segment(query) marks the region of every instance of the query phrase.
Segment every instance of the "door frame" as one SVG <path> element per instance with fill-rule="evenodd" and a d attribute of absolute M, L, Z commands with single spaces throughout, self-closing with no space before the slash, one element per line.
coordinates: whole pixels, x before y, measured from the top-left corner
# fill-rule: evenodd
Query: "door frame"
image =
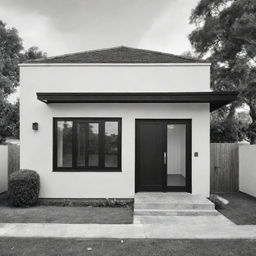
<path fill-rule="evenodd" d="M 192 119 L 135 119 L 135 192 L 141 191 L 139 181 L 139 165 L 138 167 L 139 152 L 138 148 L 139 148 L 138 130 L 138 126 L 140 122 L 160 122 L 163 127 L 163 141 L 166 141 L 166 143 L 163 143 L 163 149 L 162 153 L 167 152 L 167 124 L 186 124 L 186 186 L 177 186 L 167 187 L 167 158 L 165 165 L 163 159 L 162 171 L 163 183 L 163 188 L 161 192 L 173 191 L 182 192 L 187 192 L 192 193 L 192 181 L 191 183 L 192 175 L 192 123 Z"/>

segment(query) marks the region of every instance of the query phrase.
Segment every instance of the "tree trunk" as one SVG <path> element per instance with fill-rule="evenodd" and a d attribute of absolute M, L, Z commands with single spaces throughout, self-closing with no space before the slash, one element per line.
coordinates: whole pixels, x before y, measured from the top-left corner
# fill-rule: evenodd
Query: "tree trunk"
<path fill-rule="evenodd" d="M 256 105 L 252 103 L 253 104 L 249 104 L 250 110 L 250 112 L 249 113 L 252 120 L 252 123 L 250 125 L 251 128 L 249 132 L 250 134 L 249 138 L 250 140 L 250 144 L 256 144 Z"/>
<path fill-rule="evenodd" d="M 250 138 L 250 143 L 251 145 L 255 145 L 256 143 L 256 136 Z"/>
<path fill-rule="evenodd" d="M 232 120 L 235 116 L 237 105 L 236 103 L 232 103 L 230 107 L 229 112 L 227 116 L 227 120 Z"/>
<path fill-rule="evenodd" d="M 256 122 L 256 106 L 255 106 L 252 104 L 249 105 L 250 109 L 250 112 L 249 113 L 251 117 L 252 121 L 252 122 Z"/>

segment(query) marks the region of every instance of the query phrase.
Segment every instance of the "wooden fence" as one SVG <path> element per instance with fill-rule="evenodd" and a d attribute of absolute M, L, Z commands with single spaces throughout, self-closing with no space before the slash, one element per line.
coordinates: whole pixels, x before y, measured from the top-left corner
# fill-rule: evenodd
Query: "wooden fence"
<path fill-rule="evenodd" d="M 211 159 L 210 187 L 211 193 L 216 192 L 214 193 L 221 192 L 235 192 L 239 190 L 239 148 L 238 144 L 234 143 L 211 143 L 210 149 Z"/>
<path fill-rule="evenodd" d="M 239 148 L 238 144 L 234 143 L 211 143 L 210 149 L 211 159 L 210 187 L 211 193 L 216 192 L 214 193 L 221 192 L 235 192 L 239 190 Z M 8 144 L 8 176 L 15 171 L 20 169 L 20 148 L 18 145 Z"/>
<path fill-rule="evenodd" d="M 8 144 L 8 176 L 9 176 L 15 171 L 16 171 L 20 169 L 20 146 L 18 145 L 12 144 Z"/>
<path fill-rule="evenodd" d="M 7 145 L 0 145 L 0 193 L 5 192 L 8 190 L 8 184 L 10 175 L 15 171 L 19 170 L 20 168 L 20 149 L 19 145 L 9 144 Z"/>
<path fill-rule="evenodd" d="M 0 193 L 7 191 L 8 187 L 8 147 L 5 145 L 0 145 Z"/>

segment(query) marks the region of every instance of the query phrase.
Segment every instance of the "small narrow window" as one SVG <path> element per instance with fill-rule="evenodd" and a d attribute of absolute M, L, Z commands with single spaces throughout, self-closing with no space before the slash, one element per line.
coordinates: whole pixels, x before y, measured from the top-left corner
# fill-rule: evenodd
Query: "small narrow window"
<path fill-rule="evenodd" d="M 93 119 L 79 118 L 72 118 L 63 120 L 60 118 L 54 118 L 54 171 L 121 171 L 121 131 L 120 127 L 121 123 L 121 119 L 101 119 L 97 118 Z"/>

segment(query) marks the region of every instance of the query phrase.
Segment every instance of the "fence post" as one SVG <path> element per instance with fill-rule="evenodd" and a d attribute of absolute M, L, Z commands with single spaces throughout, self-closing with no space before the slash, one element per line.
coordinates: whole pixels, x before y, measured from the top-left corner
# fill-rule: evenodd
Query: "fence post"
<path fill-rule="evenodd" d="M 6 192 L 8 189 L 8 146 L 6 145 L 0 145 L 0 193 Z"/>

